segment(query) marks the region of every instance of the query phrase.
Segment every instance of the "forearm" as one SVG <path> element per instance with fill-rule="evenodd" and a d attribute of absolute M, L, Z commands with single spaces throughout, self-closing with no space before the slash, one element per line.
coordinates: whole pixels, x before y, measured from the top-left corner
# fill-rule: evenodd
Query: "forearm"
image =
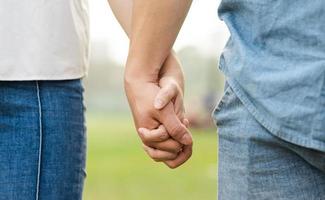
<path fill-rule="evenodd" d="M 108 0 L 108 2 L 116 18 L 126 34 L 129 38 L 131 34 L 132 14 L 133 4 L 133 0 Z"/>
<path fill-rule="evenodd" d="M 173 70 L 179 72 L 174 74 L 172 69 L 170 69 L 176 65 L 164 65 L 164 69 L 160 70 L 163 62 L 167 62 L 172 63 L 178 62 L 176 57 L 173 51 L 171 51 L 166 42 L 162 42 L 158 37 L 160 36 L 158 34 L 156 38 L 151 38 L 152 43 L 144 47 L 153 54 L 149 55 L 146 53 L 141 53 L 140 55 L 140 50 L 132 49 L 130 47 L 130 52 L 128 68 L 133 68 L 132 70 L 128 69 L 128 71 L 133 71 L 136 78 L 140 71 L 144 74 L 155 76 L 159 71 L 159 74 L 166 74 L 170 73 L 174 76 L 179 74 L 178 80 L 182 80 L 182 73 L 177 69 Z M 111 8 L 115 16 L 127 35 L 130 37 L 132 34 L 132 20 L 133 4 L 134 0 L 108 0 Z M 175 20 L 174 24 L 178 22 L 180 27 L 185 17 L 187 11 L 190 4 L 189 2 L 186 8 L 183 12 L 183 14 L 179 14 L 177 15 L 182 16 Z M 176 30 L 176 35 L 174 35 L 175 39 L 179 29 L 177 26 L 173 26 L 174 33 Z M 157 55 L 154 57 L 160 57 L 161 61 L 154 61 L 152 55 Z M 177 14 L 176 14 L 166 17 L 174 17 L 176 18 Z M 162 45 L 166 45 L 165 49 L 169 49 L 164 51 L 164 46 Z M 173 42 L 172 40 L 170 45 L 171 47 Z M 180 3 L 173 3 L 178 5 Z M 154 31 L 158 29 L 153 28 Z M 159 19 L 163 21 L 163 18 Z M 148 24 L 143 26 L 149 26 Z M 185 0 L 180 0 L 185 2 Z M 141 31 L 140 29 L 137 31 Z M 134 57 L 131 59 L 130 57 Z M 170 39 L 170 37 L 167 38 Z M 132 62 L 132 64 L 129 63 Z"/>
<path fill-rule="evenodd" d="M 143 0 L 134 0 L 132 13 L 132 32 L 130 35 L 130 46 L 127 66 L 127 70 L 132 74 L 148 75 L 150 77 L 158 76 L 161 68 L 167 57 L 170 53 L 172 47 L 191 4 L 191 0 L 149 0 L 151 1 Z"/>

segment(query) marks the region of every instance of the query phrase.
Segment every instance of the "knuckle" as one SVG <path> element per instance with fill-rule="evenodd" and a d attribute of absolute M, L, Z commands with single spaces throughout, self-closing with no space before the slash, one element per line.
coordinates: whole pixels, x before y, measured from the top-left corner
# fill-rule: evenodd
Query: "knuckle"
<path fill-rule="evenodd" d="M 156 141 L 156 139 L 154 138 L 149 136 L 144 140 L 142 141 L 144 144 L 153 148 L 154 148 L 153 144 L 154 145 Z"/>
<path fill-rule="evenodd" d="M 159 139 L 164 140 L 168 138 L 169 136 L 167 132 L 165 130 L 163 133 L 162 131 L 159 135 Z"/>
<path fill-rule="evenodd" d="M 174 140 L 171 140 L 169 144 L 171 150 L 174 150 L 172 151 L 177 153 L 181 151 L 180 150 L 182 149 L 182 144 L 181 144 L 178 142 Z"/>
<path fill-rule="evenodd" d="M 140 138 L 143 142 L 144 144 L 147 140 L 147 135 L 144 133 L 138 132 L 138 134 Z"/>
<path fill-rule="evenodd" d="M 140 134 L 140 139 L 141 139 L 143 144 L 147 146 L 150 146 L 151 142 L 151 140 L 149 136 L 145 134 Z"/>
<path fill-rule="evenodd" d="M 176 152 L 178 153 L 182 151 L 182 145 L 178 143 L 175 145 Z"/>
<path fill-rule="evenodd" d="M 170 134 L 177 138 L 180 138 L 184 133 L 184 129 L 182 125 L 178 124 L 176 125 L 171 128 L 171 130 Z"/>

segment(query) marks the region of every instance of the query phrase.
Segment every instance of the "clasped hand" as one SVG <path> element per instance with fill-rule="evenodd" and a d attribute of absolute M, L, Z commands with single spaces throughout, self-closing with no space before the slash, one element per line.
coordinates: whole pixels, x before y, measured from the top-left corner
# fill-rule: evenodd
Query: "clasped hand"
<path fill-rule="evenodd" d="M 155 161 L 164 163 L 171 168 L 175 168 L 186 162 L 192 156 L 192 137 L 188 129 L 188 120 L 184 118 L 183 93 L 183 89 L 184 79 L 180 64 L 174 54 L 171 53 L 166 60 L 160 71 L 155 74 L 147 74 L 141 70 L 137 70 L 131 63 L 127 64 L 125 74 L 125 89 L 133 116 L 135 124 L 138 134 L 142 141 L 144 149 L 151 158 Z"/>

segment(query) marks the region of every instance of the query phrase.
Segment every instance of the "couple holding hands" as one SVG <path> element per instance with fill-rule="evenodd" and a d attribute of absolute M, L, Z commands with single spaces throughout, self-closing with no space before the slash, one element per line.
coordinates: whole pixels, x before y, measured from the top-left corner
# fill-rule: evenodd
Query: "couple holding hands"
<path fill-rule="evenodd" d="M 219 67 L 226 76 L 225 92 L 213 114 L 218 130 L 219 140 L 218 197 L 225 200 L 282 199 L 325 199 L 325 68 L 324 1 L 314 1 L 307 3 L 302 0 L 275 1 L 245 0 L 222 0 L 218 11 L 220 19 L 226 23 L 231 35 L 220 59 Z M 0 6 L 0 200 L 67 200 L 82 199 L 86 157 L 86 132 L 84 114 L 82 78 L 87 74 L 89 54 L 89 32 L 87 0 L 58 0 L 54 1 L 34 0 L 1 0 Z M 112 10 L 130 40 L 129 50 L 124 77 L 125 90 L 139 136 L 143 142 L 144 149 L 153 160 L 164 163 L 172 169 L 184 164 L 191 156 L 193 141 L 188 129 L 189 123 L 185 117 L 183 101 L 184 83 L 182 68 L 172 48 L 192 3 L 190 0 L 108 0 Z"/>

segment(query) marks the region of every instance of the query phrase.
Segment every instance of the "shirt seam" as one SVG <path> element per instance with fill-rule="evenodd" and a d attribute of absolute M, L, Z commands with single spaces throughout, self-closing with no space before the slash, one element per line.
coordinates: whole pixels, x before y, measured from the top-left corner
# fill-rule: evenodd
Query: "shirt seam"
<path fill-rule="evenodd" d="M 40 93 L 39 83 L 40 82 L 36 81 L 37 97 L 38 104 L 39 122 L 39 145 L 38 158 L 37 175 L 36 195 L 35 198 L 37 200 L 39 199 L 40 188 L 40 184 L 41 168 L 42 149 L 43 132 L 42 131 L 42 106 L 41 102 Z"/>

